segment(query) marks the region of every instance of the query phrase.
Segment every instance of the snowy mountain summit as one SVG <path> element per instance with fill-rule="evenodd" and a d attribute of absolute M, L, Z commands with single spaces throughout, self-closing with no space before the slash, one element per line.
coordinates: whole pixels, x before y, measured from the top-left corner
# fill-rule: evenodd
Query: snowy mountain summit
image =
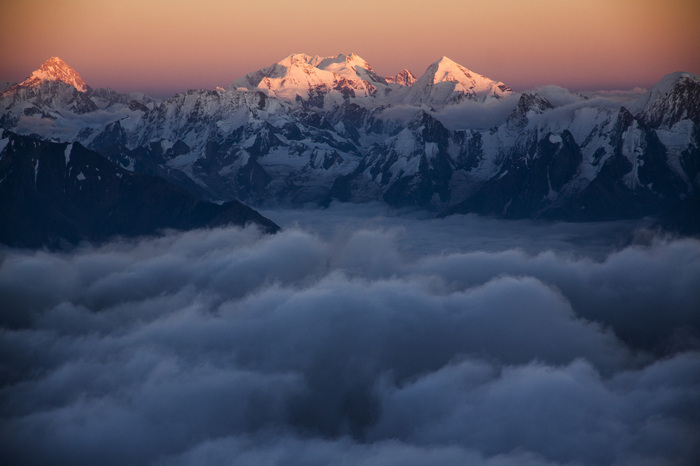
<path fill-rule="evenodd" d="M 409 69 L 404 69 L 399 72 L 395 76 L 385 77 L 386 83 L 394 83 L 409 87 L 414 84 L 417 79 Z"/>
<path fill-rule="evenodd" d="M 406 100 L 410 104 L 444 105 L 446 103 L 455 103 L 464 99 L 481 100 L 504 97 L 512 92 L 511 88 L 506 85 L 474 72 L 446 57 L 442 58 L 431 64 L 423 75 L 412 84 Z"/>
<path fill-rule="evenodd" d="M 328 57 L 311 56 L 304 54 L 293 54 L 270 66 L 248 74 L 229 85 L 229 90 L 259 90 L 270 96 L 290 102 L 300 100 L 321 108 L 329 103 L 341 104 L 344 100 L 356 98 L 371 98 L 385 104 L 399 104 L 440 106 L 461 101 L 465 99 L 483 101 L 490 98 L 500 98 L 512 92 L 508 86 L 471 71 L 448 58 L 444 57 L 429 66 L 424 74 L 418 79 L 408 70 L 404 69 L 396 75 L 384 78 L 376 74 L 369 63 L 357 54 L 352 53 Z"/>
<path fill-rule="evenodd" d="M 76 140 L 79 132 L 84 138 L 104 128 L 105 122 L 117 121 L 129 116 L 138 117 L 144 112 L 152 108 L 155 100 L 141 93 L 121 94 L 107 88 L 95 89 L 86 84 L 80 74 L 59 57 L 52 57 L 46 61 L 27 78 L 19 83 L 13 83 L 0 93 L 0 127 L 18 132 L 20 134 L 32 134 L 49 139 L 68 141 Z M 99 116 L 95 115 L 98 110 L 107 112 Z"/>
<path fill-rule="evenodd" d="M 235 81 L 229 86 L 229 90 L 260 90 L 268 95 L 285 101 L 308 100 L 314 101 L 325 95 L 338 95 L 341 101 L 343 97 L 366 97 L 376 93 L 377 83 L 386 86 L 386 82 L 374 73 L 370 65 L 356 54 L 341 54 L 335 57 L 322 57 L 303 54 L 292 54 L 282 60 L 270 66 L 248 74 Z"/>
<path fill-rule="evenodd" d="M 20 87 L 30 87 L 35 88 L 40 86 L 46 82 L 55 81 L 62 82 L 71 86 L 82 92 L 86 92 L 88 87 L 79 74 L 59 57 L 52 57 L 46 61 L 25 80 L 17 85 Z"/>

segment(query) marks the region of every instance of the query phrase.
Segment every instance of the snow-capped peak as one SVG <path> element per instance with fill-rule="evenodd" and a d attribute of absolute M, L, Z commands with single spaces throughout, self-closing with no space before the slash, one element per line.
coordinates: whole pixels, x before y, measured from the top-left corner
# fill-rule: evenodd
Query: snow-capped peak
<path fill-rule="evenodd" d="M 377 75 L 369 63 L 357 54 L 341 54 L 331 57 L 322 57 L 295 53 L 270 66 L 245 75 L 232 83 L 228 89 L 243 91 L 256 90 L 289 102 L 312 101 L 314 106 L 321 106 L 342 104 L 347 99 L 377 98 L 383 102 L 419 105 L 442 106 L 459 102 L 465 98 L 482 101 L 492 98 L 500 98 L 513 92 L 508 86 L 471 71 L 446 57 L 442 58 L 429 66 L 425 74 L 418 79 L 408 70 L 403 70 L 395 76 L 386 78 Z"/>
<path fill-rule="evenodd" d="M 47 81 L 58 81 L 72 86 L 81 92 L 86 92 L 88 87 L 79 74 L 59 57 L 52 57 L 44 62 L 39 69 L 35 70 L 26 80 L 18 85 L 22 87 L 36 87 Z"/>
<path fill-rule="evenodd" d="M 365 97 L 374 92 L 374 83 L 386 84 L 384 80 L 373 72 L 371 66 L 363 59 L 355 54 L 341 54 L 335 57 L 322 57 L 303 54 L 292 54 L 275 64 L 244 76 L 231 84 L 229 89 L 257 89 L 287 101 L 294 101 L 298 98 L 306 99 L 313 95 L 327 94 L 335 91 L 339 92 L 340 99 L 349 95 L 360 97 Z"/>
<path fill-rule="evenodd" d="M 269 80 L 283 79 L 290 75 L 303 74 L 310 75 L 314 74 L 314 67 L 324 58 L 316 56 L 312 56 L 302 53 L 293 53 L 272 65 L 247 74 L 231 83 L 229 89 L 247 88 L 248 89 L 261 88 L 262 90 L 271 89 Z"/>
<path fill-rule="evenodd" d="M 633 110 L 641 110 L 648 106 L 674 89 L 677 85 L 683 81 L 688 81 L 698 83 L 700 84 L 700 76 L 687 72 L 675 72 L 666 75 L 659 80 L 636 104 L 631 106 Z"/>
<path fill-rule="evenodd" d="M 279 65 L 287 67 L 300 66 L 304 67 L 306 65 L 314 67 L 318 65 L 318 63 L 322 61 L 325 57 L 313 56 L 302 53 L 293 53 L 286 57 L 282 60 L 276 63 Z"/>
<path fill-rule="evenodd" d="M 371 67 L 363 58 L 356 54 L 350 53 L 349 55 L 341 54 L 335 57 L 326 57 L 316 66 L 320 69 L 325 69 L 331 71 L 335 69 L 341 70 L 344 69 L 351 69 L 354 71 L 356 67 L 359 67 L 367 70 L 372 71 Z"/>
<path fill-rule="evenodd" d="M 432 77 L 431 84 L 435 84 L 446 81 L 459 82 L 472 77 L 470 71 L 447 57 L 445 55 L 437 61 L 431 64 L 426 72 L 428 74 Z"/>
<path fill-rule="evenodd" d="M 483 100 L 490 97 L 497 98 L 510 94 L 512 90 L 506 85 L 474 72 L 444 56 L 428 67 L 426 71 L 413 85 L 408 95 L 408 102 L 414 104 L 426 104 L 456 102 L 464 98 Z"/>
<path fill-rule="evenodd" d="M 352 82 L 366 81 L 375 85 L 378 83 L 387 84 L 383 77 L 376 75 L 369 63 L 357 54 L 352 53 L 348 54 L 340 54 L 335 57 L 327 57 L 315 66 L 320 69 L 331 72 Z"/>
<path fill-rule="evenodd" d="M 502 85 L 503 83 L 493 81 L 489 78 L 474 72 L 459 64 L 444 55 L 443 57 L 429 66 L 424 76 L 428 77 L 430 84 L 434 85 L 443 82 L 456 82 L 462 91 L 473 90 L 478 93 L 491 90 L 496 85 Z M 507 88 L 509 93 L 511 88 Z"/>
<path fill-rule="evenodd" d="M 655 96 L 658 96 L 669 92 L 678 82 L 685 80 L 689 80 L 697 82 L 700 82 L 700 76 L 687 72 L 676 72 L 665 75 L 656 85 L 654 85 L 651 91 Z"/>
<path fill-rule="evenodd" d="M 386 83 L 395 83 L 404 86 L 409 87 L 413 85 L 417 79 L 413 73 L 407 69 L 400 70 L 400 72 L 393 76 L 385 77 Z"/>
<path fill-rule="evenodd" d="M 700 75 L 684 72 L 676 72 L 665 76 L 638 101 L 629 107 L 634 114 L 639 114 L 646 123 L 655 126 L 663 126 L 670 127 L 682 120 L 698 121 L 700 117 Z"/>

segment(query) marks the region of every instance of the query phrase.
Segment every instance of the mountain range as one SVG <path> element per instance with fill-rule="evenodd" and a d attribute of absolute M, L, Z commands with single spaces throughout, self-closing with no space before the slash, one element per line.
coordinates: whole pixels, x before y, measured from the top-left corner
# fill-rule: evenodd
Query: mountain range
<path fill-rule="evenodd" d="M 0 242 L 15 247 L 61 247 L 84 240 L 101 241 L 117 235 L 130 237 L 153 234 L 165 229 L 189 230 L 194 228 L 255 224 L 262 232 L 273 233 L 279 230 L 278 226 L 252 209 L 235 200 L 220 204 L 203 201 L 161 178 L 128 171 L 117 166 L 99 154 L 84 147 L 79 143 L 56 143 L 18 135 L 5 130 L 0 135 L 0 201 Z"/>
<path fill-rule="evenodd" d="M 108 89 L 92 89 L 60 58 L 51 58 L 27 79 L 0 92 L 0 127 L 21 135 L 63 144 L 73 143 L 106 157 L 124 171 L 158 176 L 199 198 L 219 202 L 236 199 L 254 206 L 326 205 L 333 200 L 348 202 L 382 201 L 394 207 L 417 207 L 445 215 L 470 212 L 506 218 L 538 218 L 574 221 L 593 221 L 654 216 L 669 227 L 696 234 L 699 212 L 688 206 L 697 205 L 700 182 L 700 76 L 688 73 L 671 73 L 638 99 L 625 102 L 571 93 L 559 88 L 547 88 L 518 94 L 505 84 L 472 71 L 443 56 L 418 77 L 406 69 L 390 77 L 379 76 L 365 60 L 355 54 L 327 57 L 293 54 L 276 63 L 235 80 L 225 89 L 191 90 L 160 101 L 139 93 L 121 94 Z"/>

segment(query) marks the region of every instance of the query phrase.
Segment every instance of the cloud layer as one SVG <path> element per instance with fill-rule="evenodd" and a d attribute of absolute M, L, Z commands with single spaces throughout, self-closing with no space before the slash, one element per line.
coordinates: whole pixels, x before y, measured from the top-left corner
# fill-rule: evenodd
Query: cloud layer
<path fill-rule="evenodd" d="M 431 228 L 449 232 L 492 226 L 506 231 L 513 225 L 461 217 L 446 222 L 400 218 L 355 229 L 347 225 L 329 230 L 333 210 L 317 224 L 319 234 L 292 227 L 274 236 L 260 237 L 256 230 L 224 229 L 171 234 L 160 238 L 115 242 L 101 247 L 83 246 L 70 253 L 1 251 L 0 264 L 2 387 L 0 391 L 0 451 L 7 464 L 43 464 L 57 460 L 73 464 L 604 464 L 693 464 L 700 456 L 696 441 L 700 432 L 700 352 L 697 344 L 700 291 L 700 243 L 692 240 L 654 241 L 648 246 L 632 246 L 596 257 L 570 244 L 570 251 L 513 249 L 505 238 L 501 249 L 454 245 L 446 254 L 422 246 L 431 235 Z"/>

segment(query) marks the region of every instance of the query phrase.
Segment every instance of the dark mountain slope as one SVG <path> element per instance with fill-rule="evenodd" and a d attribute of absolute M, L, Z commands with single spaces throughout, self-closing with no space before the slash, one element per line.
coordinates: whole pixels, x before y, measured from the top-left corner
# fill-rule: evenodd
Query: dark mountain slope
<path fill-rule="evenodd" d="M 204 227 L 256 224 L 265 232 L 272 233 L 279 230 L 278 226 L 252 209 L 234 200 L 220 205 L 199 200 L 181 189 L 160 178 L 127 171 L 115 165 L 97 153 L 89 150 L 77 143 L 73 144 L 47 142 L 4 131 L 1 141 L 4 147 L 0 153 L 0 242 L 13 246 L 31 247 L 44 246 L 56 247 L 65 242 L 74 243 L 84 239 L 94 241 L 103 240 L 115 235 L 132 236 L 152 234 L 167 228 L 182 230 Z"/>

